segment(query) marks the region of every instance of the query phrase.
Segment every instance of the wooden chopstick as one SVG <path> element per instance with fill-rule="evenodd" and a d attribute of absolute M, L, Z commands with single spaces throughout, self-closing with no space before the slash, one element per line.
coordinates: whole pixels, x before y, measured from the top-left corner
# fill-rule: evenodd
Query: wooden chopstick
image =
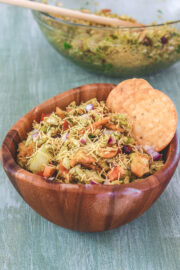
<path fill-rule="evenodd" d="M 39 11 L 55 15 L 59 15 L 72 18 L 80 19 L 100 24 L 105 25 L 123 27 L 143 27 L 143 25 L 142 24 L 126 21 L 114 18 L 110 18 L 87 13 L 85 13 L 78 11 L 54 6 L 41 3 L 27 0 L 0 0 L 0 3 L 2 3 L 21 7 Z"/>

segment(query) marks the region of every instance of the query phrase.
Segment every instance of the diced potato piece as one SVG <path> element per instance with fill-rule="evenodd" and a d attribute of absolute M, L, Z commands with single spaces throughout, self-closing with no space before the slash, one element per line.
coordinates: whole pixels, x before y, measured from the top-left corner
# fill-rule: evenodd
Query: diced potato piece
<path fill-rule="evenodd" d="M 53 125 L 57 126 L 58 125 L 58 121 L 56 117 L 54 117 L 56 116 L 52 114 L 51 117 L 50 115 L 46 121 L 49 125 Z"/>
<path fill-rule="evenodd" d="M 64 179 L 65 177 L 65 182 L 68 183 L 69 183 L 69 182 L 71 179 L 71 173 L 70 175 L 69 170 L 66 169 L 63 165 L 61 161 L 60 160 L 59 169 L 59 173 Z"/>
<path fill-rule="evenodd" d="M 58 107 L 56 107 L 56 113 L 62 120 L 65 116 L 65 112 Z"/>
<path fill-rule="evenodd" d="M 71 167 L 73 167 L 77 164 L 79 163 L 83 165 L 95 163 L 97 161 L 90 155 L 85 153 L 80 150 L 73 156 L 73 157 L 70 163 Z"/>
<path fill-rule="evenodd" d="M 101 150 L 99 154 L 102 158 L 108 158 L 106 159 L 113 158 L 118 153 L 118 149 L 116 148 L 109 148 L 105 149 L 106 148 L 102 149 Z"/>
<path fill-rule="evenodd" d="M 131 172 L 138 177 L 142 177 L 145 174 L 149 172 L 149 157 L 143 154 L 138 153 L 135 153 L 131 154 Z"/>
<path fill-rule="evenodd" d="M 109 171 L 107 175 L 110 180 L 111 181 L 116 180 L 121 177 L 122 177 L 122 176 L 124 173 L 124 169 L 122 167 L 118 166 L 114 167 Z"/>
<path fill-rule="evenodd" d="M 65 157 L 62 162 L 62 164 L 68 171 L 70 168 L 70 160 L 66 157 Z"/>
<path fill-rule="evenodd" d="M 34 173 L 41 171 L 43 171 L 45 166 L 48 165 L 49 162 L 51 158 L 51 154 L 48 151 L 48 146 L 46 145 L 42 145 L 34 155 L 29 159 L 28 164 L 28 169 Z"/>
<path fill-rule="evenodd" d="M 45 166 L 44 173 L 43 171 L 43 176 L 47 178 L 51 177 L 55 172 L 56 170 L 55 166 Z"/>

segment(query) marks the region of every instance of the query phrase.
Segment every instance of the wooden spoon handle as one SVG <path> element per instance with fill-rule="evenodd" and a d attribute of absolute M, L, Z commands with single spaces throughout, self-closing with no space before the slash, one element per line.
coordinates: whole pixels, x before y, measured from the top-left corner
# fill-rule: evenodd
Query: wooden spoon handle
<path fill-rule="evenodd" d="M 71 18 L 75 18 L 84 20 L 100 24 L 105 25 L 124 27 L 136 27 L 143 26 L 142 24 L 126 21 L 114 18 L 110 18 L 87 13 L 79 12 L 81 11 L 72 10 L 54 6 L 49 5 L 32 1 L 24 0 L 0 0 L 0 3 L 8 4 L 21 7 L 39 11 L 52 14 L 64 16 L 67 16 Z"/>

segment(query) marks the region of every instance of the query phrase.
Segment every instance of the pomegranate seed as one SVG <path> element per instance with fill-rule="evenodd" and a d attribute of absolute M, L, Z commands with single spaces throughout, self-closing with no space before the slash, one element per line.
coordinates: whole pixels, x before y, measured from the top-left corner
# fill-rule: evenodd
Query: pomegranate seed
<path fill-rule="evenodd" d="M 64 131 L 68 129 L 69 127 L 69 123 L 66 119 L 63 124 L 63 129 L 62 127 L 63 131 Z"/>
<path fill-rule="evenodd" d="M 168 38 L 164 36 L 162 37 L 161 38 L 161 43 L 163 44 L 167 44 L 168 42 Z"/>
<path fill-rule="evenodd" d="M 152 45 L 152 41 L 149 37 L 145 37 L 143 41 L 143 45 L 147 46 L 151 46 Z"/>
<path fill-rule="evenodd" d="M 132 151 L 132 147 L 128 145 L 125 145 L 125 147 L 124 145 L 122 149 L 123 153 L 128 154 L 130 154 Z"/>

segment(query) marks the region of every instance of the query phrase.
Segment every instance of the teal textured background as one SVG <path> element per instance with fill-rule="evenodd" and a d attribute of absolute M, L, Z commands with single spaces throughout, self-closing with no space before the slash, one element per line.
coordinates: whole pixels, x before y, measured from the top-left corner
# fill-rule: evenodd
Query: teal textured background
<path fill-rule="evenodd" d="M 114 230 L 101 233 L 82 233 L 70 231 L 57 226 L 42 218 L 25 203 L 10 183 L 1 166 L 0 171 L 0 270 L 53 270 L 57 269 L 68 270 L 180 270 L 180 170 L 179 166 L 171 182 L 159 200 L 143 215 L 129 224 Z M 4 5 L 0 5 L 0 129 L 0 145 L 11 125 L 32 108 L 43 101 L 59 93 L 71 88 L 84 84 L 98 82 L 118 83 L 120 80 L 97 75 L 89 73 L 73 64 L 56 53 L 49 45 L 41 33 L 32 16 L 30 11 Z M 155 88 L 160 89 L 170 96 L 176 105 L 178 112 L 178 119 L 180 114 L 180 62 L 160 73 L 146 78 Z"/>

